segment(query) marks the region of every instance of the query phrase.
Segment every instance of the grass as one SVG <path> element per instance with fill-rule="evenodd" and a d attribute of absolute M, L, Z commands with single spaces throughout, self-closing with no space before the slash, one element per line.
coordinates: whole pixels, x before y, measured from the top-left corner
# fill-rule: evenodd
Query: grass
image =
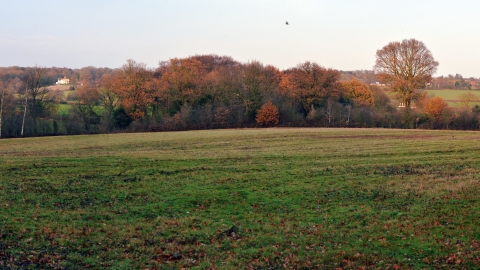
<path fill-rule="evenodd" d="M 435 90 L 425 90 L 429 95 L 436 96 L 443 98 L 451 107 L 460 107 L 461 105 L 460 100 L 460 96 L 467 93 L 471 92 L 471 93 L 480 97 L 480 90 L 464 90 L 442 89 L 437 89 Z M 480 102 L 472 102 L 472 107 L 476 104 L 480 104 Z"/>
<path fill-rule="evenodd" d="M 104 268 L 127 269 L 151 268 L 174 269 L 178 268 L 257 269 L 296 268 L 456 268 L 473 269 L 480 267 L 480 157 L 479 132 L 364 129 L 300 129 L 257 129 L 51 137 L 0 140 L 0 266 L 16 268 Z"/>
<path fill-rule="evenodd" d="M 73 107 L 69 104 L 58 104 L 57 112 L 58 114 L 59 115 L 63 116 L 67 116 L 69 112 L 69 110 Z"/>
<path fill-rule="evenodd" d="M 69 113 L 72 108 L 73 110 L 73 108 L 72 104 L 58 104 L 57 110 L 57 114 L 61 116 L 68 116 Z M 103 107 L 98 105 L 93 108 L 94 112 L 98 114 L 96 115 L 102 115 L 104 109 Z"/>
<path fill-rule="evenodd" d="M 46 89 L 48 89 L 50 91 L 69 91 L 69 88 L 73 86 L 74 85 L 58 85 L 54 84 L 56 85 L 47 86 Z"/>

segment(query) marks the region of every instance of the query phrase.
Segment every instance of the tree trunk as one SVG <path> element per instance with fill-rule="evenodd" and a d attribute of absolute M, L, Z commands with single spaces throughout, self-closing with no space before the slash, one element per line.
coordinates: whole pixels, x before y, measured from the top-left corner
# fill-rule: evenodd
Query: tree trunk
<path fill-rule="evenodd" d="M 5 88 L 3 88 L 3 89 L 0 101 L 0 139 L 2 136 L 2 123 L 3 109 L 3 105 L 5 90 Z"/>
<path fill-rule="evenodd" d="M 107 133 L 110 133 L 112 129 L 112 124 L 113 110 L 107 109 L 106 119 L 105 119 L 107 127 Z"/>
<path fill-rule="evenodd" d="M 26 86 L 25 93 L 25 101 L 24 112 L 22 121 L 21 134 L 22 138 L 24 135 L 24 129 L 26 114 L 27 110 L 28 98 L 28 89 Z"/>
<path fill-rule="evenodd" d="M 331 100 L 327 100 L 327 103 L 326 114 L 329 126 L 331 126 L 331 122 L 333 117 L 332 116 L 332 102 Z"/>
<path fill-rule="evenodd" d="M 33 123 L 33 127 L 34 135 L 37 136 L 37 112 L 36 105 L 37 107 L 36 100 L 36 96 L 35 91 L 32 91 L 32 108 L 31 108 Z"/>
<path fill-rule="evenodd" d="M 349 124 L 350 115 L 351 111 L 351 106 L 349 105 L 347 105 L 348 114 L 347 117 L 346 125 L 348 126 Z"/>

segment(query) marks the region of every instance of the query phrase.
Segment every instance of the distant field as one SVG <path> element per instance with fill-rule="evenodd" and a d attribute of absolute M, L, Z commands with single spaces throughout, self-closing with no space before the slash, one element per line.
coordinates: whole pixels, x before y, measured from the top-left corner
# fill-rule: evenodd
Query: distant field
<path fill-rule="evenodd" d="M 461 106 L 462 105 L 458 102 L 460 99 L 460 95 L 470 92 L 475 95 L 479 96 L 480 99 L 480 90 L 458 90 L 446 89 L 442 89 L 440 90 L 426 90 L 426 92 L 430 95 L 432 95 L 440 97 L 444 99 L 450 105 L 448 106 L 457 107 Z M 476 104 L 480 104 L 480 103 L 472 103 L 473 105 Z"/>
<path fill-rule="evenodd" d="M 64 116 L 68 115 L 69 112 L 72 107 L 72 105 L 70 104 L 58 104 L 58 108 L 57 113 L 60 115 Z M 96 106 L 95 105 L 94 110 L 98 115 L 101 115 L 103 112 L 103 107 L 101 106 Z"/>
<path fill-rule="evenodd" d="M 303 269 L 396 269 L 430 269 L 435 268 L 480 269 L 480 132 L 408 130 L 299 128 L 295 129 L 252 129 L 49 137 L 0 140 L 0 268 L 49 268 L 178 269 L 183 268 L 206 269 L 277 269 L 282 268 Z"/>
<path fill-rule="evenodd" d="M 49 91 L 64 91 L 69 89 L 72 85 L 54 85 L 46 87 Z"/>

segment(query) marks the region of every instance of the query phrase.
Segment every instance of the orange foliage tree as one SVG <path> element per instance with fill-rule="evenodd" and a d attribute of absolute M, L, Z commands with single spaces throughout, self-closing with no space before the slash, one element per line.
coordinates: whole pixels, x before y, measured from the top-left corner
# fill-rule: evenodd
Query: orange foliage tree
<path fill-rule="evenodd" d="M 177 103 L 179 107 L 186 105 L 194 105 L 198 98 L 201 94 L 200 89 L 204 73 L 204 65 L 198 60 L 191 58 L 180 59 L 174 58 L 167 62 L 162 62 L 157 70 L 160 77 L 161 92 L 166 93 L 171 97 L 173 102 Z"/>
<path fill-rule="evenodd" d="M 256 117 L 256 121 L 259 125 L 266 126 L 274 126 L 278 124 L 279 122 L 279 117 L 278 108 L 273 104 L 269 101 L 263 105 L 257 112 Z"/>
<path fill-rule="evenodd" d="M 155 87 L 154 88 L 153 73 L 142 63 L 138 63 L 130 59 L 127 63 L 120 68 L 119 72 L 115 74 L 115 80 L 114 84 L 120 103 L 130 117 L 137 121 L 141 120 L 144 117 L 148 107 L 153 101 L 153 97 L 152 97 Z"/>
<path fill-rule="evenodd" d="M 434 119 L 438 121 L 448 110 L 449 108 L 448 104 L 440 97 L 432 97 L 425 102 L 424 109 L 427 114 L 431 115 Z"/>
<path fill-rule="evenodd" d="M 365 84 L 355 79 L 354 79 L 350 81 L 341 82 L 340 84 L 344 91 L 344 95 L 346 99 L 352 100 L 355 106 L 359 106 L 374 107 L 374 98 L 372 92 L 369 87 Z"/>
<path fill-rule="evenodd" d="M 334 99 L 340 97 L 340 91 L 336 86 L 337 82 L 340 77 L 340 73 L 336 70 L 324 68 L 315 63 L 307 62 L 298 65 L 297 67 L 286 70 L 280 82 L 280 88 L 282 92 L 291 98 L 298 100 L 301 104 L 306 112 L 310 111 L 323 102 L 330 98 Z"/>

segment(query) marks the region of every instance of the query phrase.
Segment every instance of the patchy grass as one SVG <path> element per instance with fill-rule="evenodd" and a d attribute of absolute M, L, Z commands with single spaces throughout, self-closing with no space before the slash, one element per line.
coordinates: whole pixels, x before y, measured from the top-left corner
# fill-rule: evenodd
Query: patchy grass
<path fill-rule="evenodd" d="M 72 107 L 70 104 L 58 104 L 58 108 L 57 111 L 58 115 L 64 116 L 68 115 L 69 111 Z"/>
<path fill-rule="evenodd" d="M 73 108 L 74 108 L 72 104 L 58 104 L 58 108 L 57 111 L 58 115 L 65 116 L 67 116 Z M 98 115 L 102 115 L 104 111 L 104 109 L 103 107 L 98 105 L 94 107 L 94 112 L 98 114 Z"/>
<path fill-rule="evenodd" d="M 464 90 L 444 89 L 441 89 L 437 90 L 425 90 L 428 94 L 428 95 L 441 97 L 442 98 L 452 107 L 461 107 L 462 105 L 460 101 L 460 97 L 462 94 L 466 94 L 470 92 L 480 98 L 480 90 Z M 480 102 L 471 102 L 472 106 L 476 105 L 480 105 Z"/>
<path fill-rule="evenodd" d="M 47 86 L 46 89 L 50 91 L 68 91 L 70 87 L 75 86 L 73 85 L 50 85 L 52 86 Z"/>
<path fill-rule="evenodd" d="M 478 132 L 365 129 L 312 129 L 258 129 L 52 137 L 0 140 L 0 266 L 4 268 L 113 268 L 117 269 L 160 268 L 249 268 L 264 269 L 287 268 L 456 268 L 473 269 L 480 267 L 480 149 Z"/>

